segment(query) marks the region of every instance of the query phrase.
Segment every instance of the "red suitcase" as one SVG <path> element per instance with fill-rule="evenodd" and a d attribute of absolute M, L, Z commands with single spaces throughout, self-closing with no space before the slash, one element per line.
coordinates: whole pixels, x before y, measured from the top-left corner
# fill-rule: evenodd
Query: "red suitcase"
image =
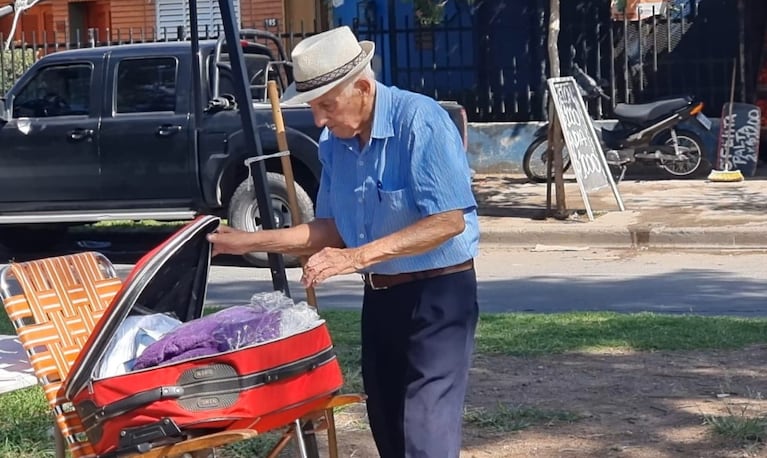
<path fill-rule="evenodd" d="M 191 436 L 225 430 L 246 428 L 264 432 L 290 423 L 294 420 L 321 408 L 343 385 L 342 375 L 326 325 L 322 320 L 316 326 L 294 335 L 211 356 L 196 358 L 101 379 L 95 377 L 95 370 L 119 326 L 130 314 L 173 313 L 183 322 L 202 317 L 211 253 L 205 235 L 218 228 L 219 218 L 203 216 L 184 227 L 138 262 L 103 316 L 73 366 L 63 386 L 67 398 L 71 400 L 85 427 L 87 436 L 99 456 L 117 456 L 121 454 L 141 452 Z"/>

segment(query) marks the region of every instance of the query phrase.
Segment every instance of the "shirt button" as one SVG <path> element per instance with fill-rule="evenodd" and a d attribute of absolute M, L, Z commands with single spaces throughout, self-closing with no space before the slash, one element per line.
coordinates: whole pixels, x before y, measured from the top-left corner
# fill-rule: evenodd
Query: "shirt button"
<path fill-rule="evenodd" d="M 363 166 L 364 165 L 364 161 L 363 160 L 359 160 L 358 163 L 359 166 Z"/>
<path fill-rule="evenodd" d="M 358 200 L 359 203 L 363 203 L 363 198 L 361 197 L 359 197 Z"/>
<path fill-rule="evenodd" d="M 364 233 L 360 233 L 359 236 L 360 239 L 364 239 L 365 238 L 365 234 Z"/>

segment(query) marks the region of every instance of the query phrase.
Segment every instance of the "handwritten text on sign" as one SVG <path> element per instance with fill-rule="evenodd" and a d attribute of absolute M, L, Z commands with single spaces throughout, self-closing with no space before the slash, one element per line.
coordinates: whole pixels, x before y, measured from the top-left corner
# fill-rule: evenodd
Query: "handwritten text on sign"
<path fill-rule="evenodd" d="M 758 157 L 761 116 L 761 109 L 755 105 L 740 103 L 734 103 L 731 110 L 729 104 L 725 104 L 722 116 L 719 143 L 719 167 L 724 168 L 726 155 L 729 150 L 729 170 L 738 169 L 748 175 L 753 175 Z"/>
<path fill-rule="evenodd" d="M 600 144 L 595 136 L 591 120 L 586 111 L 579 91 L 574 80 L 567 78 L 559 80 L 549 80 L 550 88 L 556 111 L 574 171 L 587 192 L 595 191 L 610 185 L 607 175 L 609 171 L 606 167 Z"/>

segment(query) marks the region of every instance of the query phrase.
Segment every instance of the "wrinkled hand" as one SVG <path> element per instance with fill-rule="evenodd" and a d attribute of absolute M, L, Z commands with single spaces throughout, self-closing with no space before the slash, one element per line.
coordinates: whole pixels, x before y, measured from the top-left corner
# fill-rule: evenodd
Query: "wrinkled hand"
<path fill-rule="evenodd" d="M 207 240 L 213 244 L 213 256 L 220 254 L 228 254 L 241 255 L 249 252 L 254 251 L 249 239 L 251 233 L 232 228 L 223 224 L 218 227 L 216 232 L 207 235 Z"/>
<path fill-rule="evenodd" d="M 337 275 L 352 273 L 362 268 L 359 261 L 359 249 L 354 249 L 325 248 L 311 256 L 304 266 L 303 275 L 301 281 L 304 287 L 314 286 L 331 277 Z"/>

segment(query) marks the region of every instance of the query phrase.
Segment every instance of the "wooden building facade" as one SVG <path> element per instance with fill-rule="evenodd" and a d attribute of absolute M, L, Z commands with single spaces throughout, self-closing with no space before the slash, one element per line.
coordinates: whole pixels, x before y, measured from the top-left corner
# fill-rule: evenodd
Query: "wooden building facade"
<path fill-rule="evenodd" d="M 43 0 L 23 13 L 16 30 L 15 41 L 19 43 L 68 43 L 72 45 L 89 42 L 94 39 L 99 42 L 111 41 L 147 40 L 176 39 L 179 26 L 184 26 L 185 34 L 189 33 L 188 0 Z M 327 10 L 321 0 L 235 0 L 234 5 L 242 28 L 260 28 L 282 33 L 290 29 L 310 32 L 327 29 L 328 24 Z M 213 35 L 222 30 L 218 5 L 218 0 L 196 0 L 201 34 L 208 32 Z M 6 38 L 11 28 L 13 14 L 0 18 L 0 33 Z M 0 5 L 13 3 L 9 0 L 0 0 Z"/>

